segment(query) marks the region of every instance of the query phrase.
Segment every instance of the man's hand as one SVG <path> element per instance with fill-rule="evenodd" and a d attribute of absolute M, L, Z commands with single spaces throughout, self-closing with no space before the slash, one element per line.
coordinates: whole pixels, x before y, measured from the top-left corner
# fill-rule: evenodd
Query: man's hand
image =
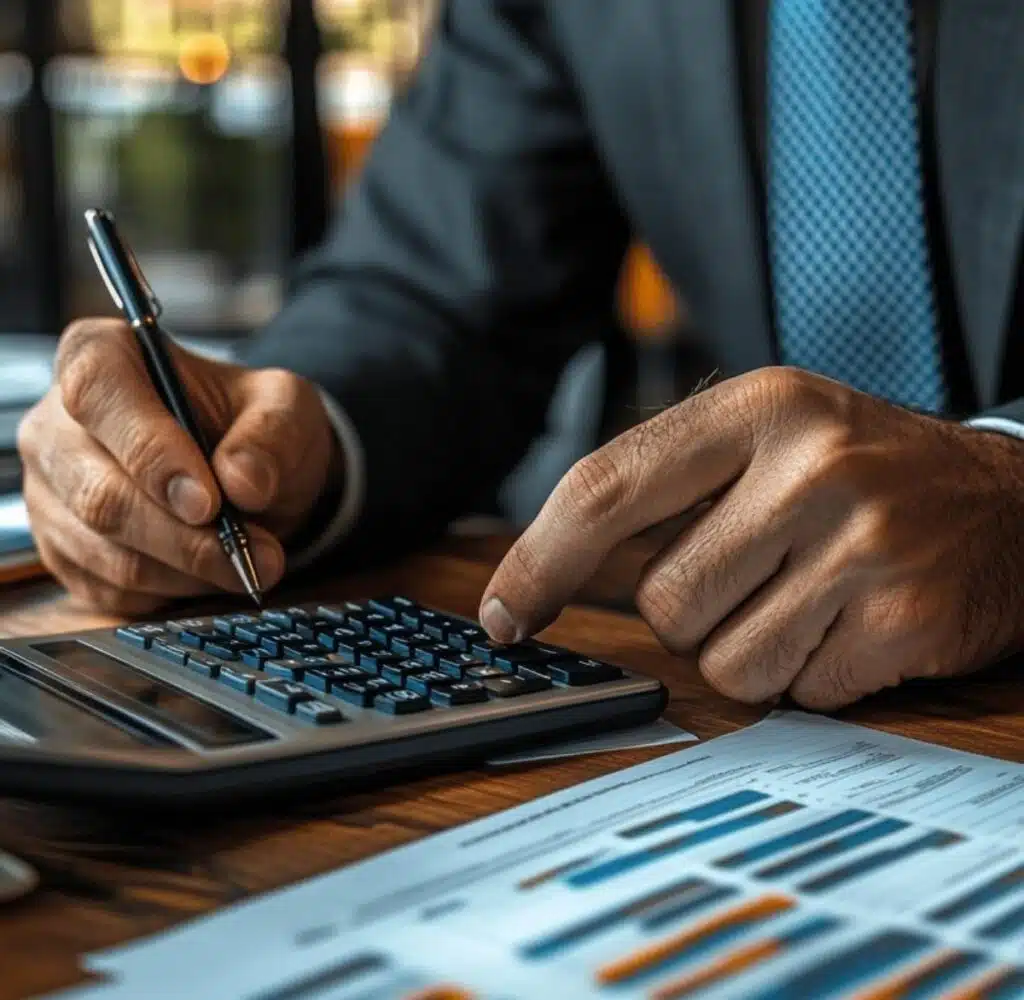
<path fill-rule="evenodd" d="M 664 646 L 678 654 L 695 654 L 704 677 L 723 694 L 754 704 L 788 692 L 805 707 L 830 710 L 908 678 L 939 676 L 972 669 L 1024 644 L 1024 443 L 896 408 L 826 379 L 776 367 L 724 382 L 629 431 L 574 466 L 497 570 L 481 602 L 481 619 L 493 638 L 506 642 L 524 638 L 550 623 L 618 542 L 710 499 L 711 504 L 647 565 L 636 592 L 637 607 Z"/>
<path fill-rule="evenodd" d="M 87 319 L 72 326 L 63 336 L 57 356 L 55 384 L 44 399 L 27 414 L 19 430 L 19 447 L 25 468 L 24 493 L 42 561 L 77 599 L 109 611 L 145 614 L 166 600 L 224 589 L 239 592 L 242 588 L 210 525 L 221 504 L 221 492 L 199 448 L 178 425 L 154 391 L 133 335 L 123 322 Z M 304 523 L 332 475 L 339 475 L 340 452 L 318 394 L 308 382 L 281 370 L 253 370 L 203 359 L 174 346 L 172 353 L 197 417 L 217 447 L 211 464 L 230 501 L 257 521 L 249 527 L 253 554 L 264 585 L 270 587 L 284 574 L 285 559 L 282 544 Z"/>

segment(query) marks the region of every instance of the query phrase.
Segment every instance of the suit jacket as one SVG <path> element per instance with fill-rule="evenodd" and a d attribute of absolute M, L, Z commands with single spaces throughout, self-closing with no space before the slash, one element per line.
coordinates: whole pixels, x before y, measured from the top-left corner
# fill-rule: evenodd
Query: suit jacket
<path fill-rule="evenodd" d="M 742 372 L 775 362 L 758 162 L 743 115 L 742 74 L 733 5 L 718 0 L 450 0 L 412 87 L 400 99 L 326 244 L 300 266 L 284 311 L 248 350 L 251 363 L 288 366 L 323 386 L 348 414 L 362 441 L 366 472 L 363 511 L 349 546 L 404 547 L 423 539 L 494 491 L 541 429 L 551 392 L 568 359 L 587 341 L 619 337 L 613 318 L 615 281 L 630 234 L 640 234 L 686 301 L 716 361 L 727 374 Z M 941 203 L 970 379 L 982 409 L 1024 421 L 1024 298 L 1020 240 L 1024 221 L 1024 5 L 1018 0 L 943 0 L 937 29 L 934 119 Z"/>

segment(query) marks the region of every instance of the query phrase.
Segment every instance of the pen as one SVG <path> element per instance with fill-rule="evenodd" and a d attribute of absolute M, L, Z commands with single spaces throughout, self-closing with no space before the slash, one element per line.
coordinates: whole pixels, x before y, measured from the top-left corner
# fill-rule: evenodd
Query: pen
<path fill-rule="evenodd" d="M 98 269 L 115 304 L 122 313 L 135 334 L 154 388 L 175 419 L 197 444 L 209 462 L 212 450 L 196 418 L 167 347 L 165 333 L 157 322 L 162 310 L 132 252 L 120 237 L 112 215 L 104 210 L 88 210 L 85 215 L 88 232 L 88 245 Z M 262 604 L 261 584 L 251 556 L 249 541 L 238 511 L 224 498 L 217 517 L 218 537 L 225 552 L 249 595 L 258 605 Z"/>

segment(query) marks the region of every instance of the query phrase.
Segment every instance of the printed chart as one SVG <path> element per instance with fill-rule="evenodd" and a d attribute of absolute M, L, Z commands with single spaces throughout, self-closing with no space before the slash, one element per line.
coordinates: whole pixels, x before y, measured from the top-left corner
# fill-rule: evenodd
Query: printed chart
<path fill-rule="evenodd" d="M 112 1000 L 166 982 L 169 995 L 247 1000 L 463 1000 L 548 997 L 671 1000 L 675 998 L 798 1000 L 850 997 L 854 1000 L 1003 1000 L 1024 994 L 1024 766 L 955 752 L 799 713 L 779 713 L 751 729 L 594 781 L 245 905 L 158 938 L 93 957 L 89 968 L 108 977 L 108 984 L 78 995 Z M 247 941 L 243 962 L 228 942 Z"/>

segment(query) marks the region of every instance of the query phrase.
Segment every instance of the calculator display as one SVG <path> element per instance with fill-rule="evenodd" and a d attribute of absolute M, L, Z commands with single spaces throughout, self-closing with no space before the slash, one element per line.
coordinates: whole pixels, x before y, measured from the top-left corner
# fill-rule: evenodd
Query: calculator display
<path fill-rule="evenodd" d="M 62 664 L 90 681 L 99 684 L 136 703 L 143 715 L 167 724 L 207 747 L 214 748 L 259 742 L 273 738 L 270 734 L 219 708 L 137 670 L 79 641 L 66 640 L 39 644 L 31 648 Z"/>

